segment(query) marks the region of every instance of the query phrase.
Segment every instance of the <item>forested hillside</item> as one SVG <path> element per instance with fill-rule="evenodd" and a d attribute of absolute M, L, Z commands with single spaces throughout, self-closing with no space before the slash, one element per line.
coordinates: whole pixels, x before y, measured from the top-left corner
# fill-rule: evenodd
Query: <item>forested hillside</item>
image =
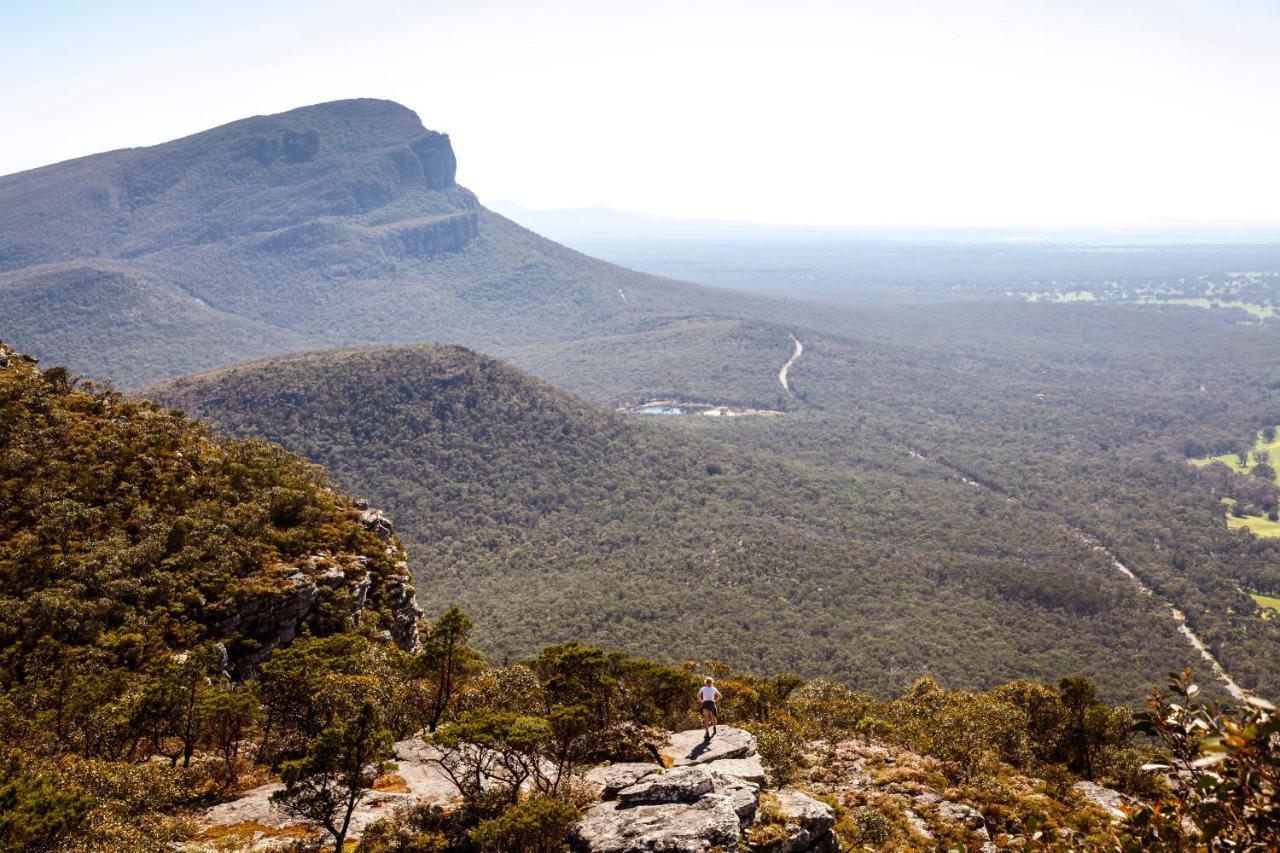
<path fill-rule="evenodd" d="M 859 430 L 841 467 L 812 466 L 711 436 L 693 436 L 606 412 L 489 359 L 459 348 L 415 346 L 306 354 L 229 368 L 152 389 L 159 399 L 231 432 L 278 441 L 326 467 L 342 484 L 392 511 L 408 543 L 421 602 L 430 610 L 458 602 L 474 615 L 478 645 L 500 661 L 529 653 L 543 643 L 572 639 L 618 646 L 666 660 L 718 656 L 739 667 L 826 675 L 887 695 L 927 672 L 954 683 L 991 685 L 1016 676 L 1050 677 L 1064 671 L 1089 673 L 1111 697 L 1135 699 L 1147 691 L 1152 673 L 1180 667 L 1194 658 L 1166 614 L 1047 513 L 971 486 L 925 461 L 899 453 L 872 427 Z"/>

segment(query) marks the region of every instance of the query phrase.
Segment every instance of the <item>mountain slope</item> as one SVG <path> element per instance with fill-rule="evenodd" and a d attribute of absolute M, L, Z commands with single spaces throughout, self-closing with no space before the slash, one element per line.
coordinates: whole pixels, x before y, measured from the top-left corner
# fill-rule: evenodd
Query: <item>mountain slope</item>
<path fill-rule="evenodd" d="M 260 442 L 221 440 L 205 429 L 148 402 L 126 401 L 108 389 L 74 386 L 63 367 L 41 372 L 34 361 L 0 346 L 0 477 L 0 689 L 50 679 L 52 669 L 79 666 L 136 670 L 169 654 L 205 643 L 221 642 L 224 668 L 253 664 L 300 633 L 325 634 L 362 624 L 372 632 L 384 629 L 405 649 L 417 646 L 417 615 L 400 545 L 351 499 L 334 491 L 320 471 L 289 454 Z"/>
<path fill-rule="evenodd" d="M 454 183 L 456 159 L 447 136 L 425 129 L 412 111 L 389 101 L 357 100 L 314 105 L 277 115 L 250 118 L 158 146 L 109 152 L 0 178 L 0 315 L 8 319 L 10 340 L 37 355 L 57 358 L 78 371 L 133 387 L 198 368 L 309 347 L 379 342 L 455 341 L 522 358 L 528 366 L 555 377 L 558 344 L 606 336 L 616 341 L 596 372 L 628 367 L 662 345 L 653 338 L 674 327 L 701 357 L 683 359 L 679 380 L 691 393 L 732 402 L 777 403 L 778 390 L 770 381 L 786 331 L 739 324 L 744 314 L 768 315 L 767 303 L 625 270 L 556 245 L 481 207 L 472 193 Z M 601 392 L 619 400 L 669 388 L 667 376 L 623 370 L 623 381 Z M 102 279 L 115 283 L 113 293 L 85 300 L 84 290 Z M 728 385 L 720 368 L 747 364 Z"/>
<path fill-rule="evenodd" d="M 913 459 L 899 459 L 869 431 L 859 439 L 859 462 L 840 469 L 815 468 L 611 414 L 489 359 L 457 347 L 406 346 L 303 354 L 241 365 L 163 384 L 150 393 L 231 432 L 278 441 L 328 468 L 335 478 L 392 511 L 409 546 L 420 602 L 430 611 L 457 602 L 475 617 L 482 646 L 499 660 L 525 655 L 544 643 L 576 638 L 668 659 L 715 657 L 752 669 L 832 675 L 886 694 L 927 671 L 956 684 L 992 684 L 1018 676 L 1046 678 L 1071 670 L 1090 674 L 1113 696 L 1138 699 L 1153 673 L 1182 666 L 1189 658 L 1168 617 L 1050 517 L 974 488 Z"/>

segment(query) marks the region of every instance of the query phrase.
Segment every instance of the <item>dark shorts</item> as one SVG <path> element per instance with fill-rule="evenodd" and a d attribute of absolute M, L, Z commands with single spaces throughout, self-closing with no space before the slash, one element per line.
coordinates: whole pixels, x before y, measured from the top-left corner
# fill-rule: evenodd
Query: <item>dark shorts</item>
<path fill-rule="evenodd" d="M 714 715 L 718 716 L 718 709 L 716 703 L 713 701 L 708 700 L 701 703 L 700 710 L 704 712 L 709 712 Z"/>

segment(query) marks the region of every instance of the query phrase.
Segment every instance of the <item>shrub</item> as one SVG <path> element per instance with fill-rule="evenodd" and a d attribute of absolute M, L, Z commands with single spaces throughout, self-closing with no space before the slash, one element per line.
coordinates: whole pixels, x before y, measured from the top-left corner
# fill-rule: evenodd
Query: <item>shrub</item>
<path fill-rule="evenodd" d="M 553 853 L 562 849 L 568 832 L 580 817 L 578 809 L 556 798 L 537 798 L 523 801 L 505 810 L 500 816 L 481 822 L 470 834 L 471 839 L 483 853 Z"/>
<path fill-rule="evenodd" d="M 1158 738 L 1164 750 L 1165 761 L 1148 767 L 1172 772 L 1174 779 L 1170 794 L 1130 813 L 1125 829 L 1125 849 L 1134 851 L 1199 849 L 1230 850 L 1280 850 L 1280 717 L 1272 703 L 1252 696 L 1236 708 L 1225 712 L 1216 701 L 1205 703 L 1188 667 L 1181 675 L 1170 674 L 1170 695 L 1154 690 L 1147 713 L 1139 720 L 1140 729 Z M 1195 828 L 1188 839 L 1188 825 Z"/>

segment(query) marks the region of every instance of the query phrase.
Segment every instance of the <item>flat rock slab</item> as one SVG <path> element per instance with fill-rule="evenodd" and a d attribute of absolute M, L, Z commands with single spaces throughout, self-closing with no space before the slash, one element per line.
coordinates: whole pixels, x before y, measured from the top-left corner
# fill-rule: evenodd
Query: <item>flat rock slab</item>
<path fill-rule="evenodd" d="M 765 785 L 766 774 L 759 757 L 754 755 L 746 758 L 731 758 L 712 761 L 702 765 L 713 772 L 747 781 L 759 786 Z"/>
<path fill-rule="evenodd" d="M 719 848 L 735 851 L 741 837 L 739 818 L 728 796 L 714 793 L 705 795 L 694 803 L 626 806 L 617 801 L 601 803 L 589 809 L 575 830 L 570 847 L 579 853 L 646 853 L 650 851 L 701 853 Z"/>
<path fill-rule="evenodd" d="M 671 735 L 666 744 L 659 752 L 675 766 L 707 763 L 720 760 L 746 758 L 756 755 L 756 739 L 750 732 L 722 725 L 713 739 L 705 739 L 703 729 L 688 730 Z"/>
<path fill-rule="evenodd" d="M 677 803 L 691 803 L 714 790 L 713 774 L 704 766 L 691 765 L 678 767 L 644 776 L 634 784 L 618 791 L 617 799 L 622 805 Z"/>
<path fill-rule="evenodd" d="M 394 743 L 393 752 L 398 767 L 395 773 L 404 782 L 393 790 L 376 790 L 371 792 L 357 806 L 352 815 L 350 837 L 357 838 L 370 823 L 390 813 L 398 805 L 414 802 L 431 804 L 444 803 L 456 798 L 458 793 L 451 781 L 430 761 L 437 753 L 419 737 Z M 281 783 L 271 783 L 248 791 L 233 800 L 215 805 L 201 815 L 200 822 L 206 831 L 219 827 L 255 826 L 264 831 L 273 830 L 284 831 L 297 827 L 298 821 L 275 808 L 270 801 L 271 794 L 284 789 Z M 270 845 L 270 839 L 264 839 L 261 844 Z M 291 844 L 296 838 L 288 838 L 284 840 Z"/>
<path fill-rule="evenodd" d="M 588 783 L 601 787 L 600 799 L 607 801 L 615 799 L 619 791 L 632 785 L 644 778 L 663 769 L 659 765 L 648 763 L 618 763 L 594 768 L 582 776 Z"/>

